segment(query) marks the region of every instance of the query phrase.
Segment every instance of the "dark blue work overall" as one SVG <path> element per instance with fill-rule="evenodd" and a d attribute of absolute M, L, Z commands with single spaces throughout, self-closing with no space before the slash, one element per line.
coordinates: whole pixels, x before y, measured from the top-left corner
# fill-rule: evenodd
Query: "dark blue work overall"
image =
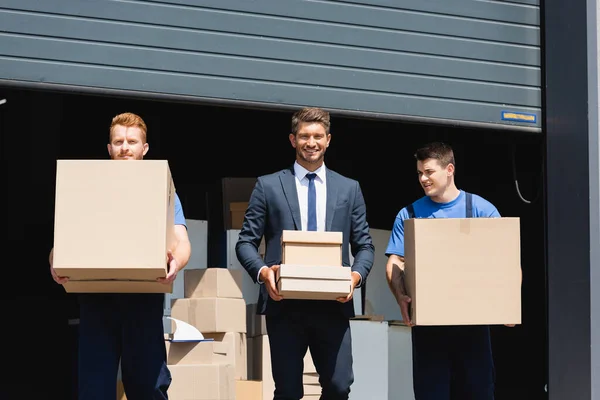
<path fill-rule="evenodd" d="M 492 354 L 489 326 L 416 326 L 411 329 L 412 333 L 413 367 L 413 383 L 415 400 L 493 400 L 495 375 Z M 466 193 L 466 218 L 473 218 L 471 193 Z M 409 217 L 414 219 L 414 212 L 412 205 L 408 207 Z"/>
<path fill-rule="evenodd" d="M 164 340 L 164 330 L 162 321 L 164 300 L 164 294 L 83 294 L 79 296 L 80 310 L 78 376 L 79 400 L 102 400 L 115 399 L 118 368 L 120 360 L 122 381 L 128 400 L 141 400 L 168 399 L 167 390 L 171 382 L 171 377 L 166 364 L 166 352 Z"/>

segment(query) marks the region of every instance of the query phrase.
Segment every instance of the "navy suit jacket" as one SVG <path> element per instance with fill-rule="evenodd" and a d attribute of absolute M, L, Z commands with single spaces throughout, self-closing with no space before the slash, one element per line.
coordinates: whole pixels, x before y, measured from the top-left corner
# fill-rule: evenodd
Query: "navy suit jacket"
<path fill-rule="evenodd" d="M 259 177 L 252 193 L 236 247 L 237 258 L 255 282 L 261 266 L 281 265 L 282 252 L 281 239 L 283 230 L 301 230 L 301 217 L 293 167 L 268 175 Z M 326 231 L 343 232 L 342 256 L 342 265 L 360 273 L 364 284 L 371 269 L 374 259 L 374 248 L 366 219 L 366 207 L 359 183 L 326 168 L 326 189 L 327 193 L 326 216 Z M 271 299 L 264 284 L 260 284 L 257 314 L 275 315 L 285 306 L 286 299 L 278 302 Z M 354 317 L 353 300 L 340 305 L 341 311 L 349 318 Z M 266 247 L 264 260 L 259 256 L 258 248 L 264 234 Z M 348 253 L 349 245 L 354 258 L 353 266 L 350 266 Z"/>

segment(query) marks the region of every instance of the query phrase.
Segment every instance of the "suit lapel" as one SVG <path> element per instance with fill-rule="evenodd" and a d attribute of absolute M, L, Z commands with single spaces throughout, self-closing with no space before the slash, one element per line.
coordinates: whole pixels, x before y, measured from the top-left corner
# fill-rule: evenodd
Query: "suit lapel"
<path fill-rule="evenodd" d="M 335 211 L 335 206 L 337 203 L 337 191 L 338 186 L 333 173 L 328 169 L 326 169 L 326 180 L 327 193 L 326 216 L 326 231 L 331 231 L 332 227 L 332 223 Z"/>
<path fill-rule="evenodd" d="M 289 170 L 284 170 L 280 176 L 280 179 L 286 199 L 290 208 L 291 213 L 297 230 L 302 230 L 300 211 L 297 191 L 296 187 L 295 176 L 292 169 L 287 169 Z"/>

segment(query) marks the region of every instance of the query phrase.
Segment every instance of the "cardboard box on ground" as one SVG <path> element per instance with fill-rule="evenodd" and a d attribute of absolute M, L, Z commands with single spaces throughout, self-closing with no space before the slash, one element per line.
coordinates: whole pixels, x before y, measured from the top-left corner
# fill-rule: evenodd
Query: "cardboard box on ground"
<path fill-rule="evenodd" d="M 270 354 L 264 316 L 256 315 L 257 285 L 253 284 L 255 290 L 248 297 L 242 289 L 244 278 L 250 279 L 242 268 L 212 268 L 190 270 L 186 268 L 183 275 L 183 297 L 172 300 L 170 311 L 171 317 L 188 323 L 197 328 L 206 338 L 215 340 L 192 343 L 167 342 L 169 367 L 174 378 L 169 394 L 172 399 L 182 398 L 198 400 L 211 398 L 217 400 L 233 398 L 245 400 L 272 399 L 274 388 L 271 371 Z M 223 236 L 227 242 L 218 245 L 227 248 L 227 259 L 235 256 L 233 249 L 237 238 L 229 239 L 230 233 L 241 227 L 249 198 L 249 178 L 242 178 L 241 188 L 235 188 L 235 178 L 228 178 L 222 197 L 242 200 L 223 205 L 225 210 L 230 210 L 229 218 L 223 220 L 223 226 L 227 228 Z M 185 373 L 192 373 L 196 376 L 210 368 L 214 369 L 216 365 L 220 365 L 220 382 L 208 395 L 200 390 L 201 385 L 191 386 L 186 383 L 188 377 Z M 314 392 L 320 392 L 320 384 L 309 352 L 305 358 L 305 371 L 306 399 L 315 398 Z M 335 259 L 334 265 L 341 270 L 341 234 L 337 234 L 337 244 L 330 246 L 328 260 Z M 258 252 L 264 257 L 264 239 Z M 228 267 L 232 261 L 214 267 Z M 211 384 L 201 378 L 203 386 Z M 244 199 L 240 193 L 245 191 L 248 196 Z M 233 397 L 231 395 L 233 386 L 237 386 Z M 228 190 L 238 191 L 234 197 Z M 209 227 L 209 234 L 216 232 Z M 233 368 L 223 369 L 224 364 Z M 289 248 L 293 254 L 293 242 Z M 311 246 L 310 241 L 303 246 Z"/>
<path fill-rule="evenodd" d="M 256 316 L 256 304 L 247 305 L 242 297 L 242 275 L 244 271 L 221 268 L 207 268 L 209 269 L 184 271 L 185 298 L 173 300 L 171 307 L 171 317 L 194 326 L 209 341 L 179 342 L 166 341 L 167 361 L 173 379 L 169 392 L 170 399 L 201 400 L 261 400 L 272 399 L 274 387 L 271 374 L 270 355 L 264 317 Z M 307 354 L 306 363 L 308 378 L 313 374 L 313 383 L 307 382 L 308 388 L 314 390 L 314 369 Z M 177 335 L 177 326 L 173 326 L 173 335 Z"/>
<path fill-rule="evenodd" d="M 190 239 L 193 245 L 193 259 L 178 278 L 181 287 L 179 299 L 172 302 L 176 313 L 190 314 L 191 308 L 186 300 L 197 299 L 201 309 L 192 311 L 196 322 L 202 320 L 198 325 L 206 330 L 221 330 L 221 332 L 204 332 L 206 337 L 213 336 L 215 342 L 179 343 L 164 343 L 168 348 L 170 368 L 173 376 L 173 384 L 169 392 L 170 399 L 219 399 L 272 400 L 274 386 L 271 371 L 270 354 L 265 317 L 256 315 L 256 305 L 258 288 L 237 261 L 234 249 L 239 231 L 233 227 L 225 231 L 220 245 L 227 249 L 223 263 L 212 264 L 207 256 L 209 221 L 188 221 Z M 384 337 L 373 337 L 373 330 L 357 329 L 361 327 L 376 327 L 384 323 L 376 319 L 352 321 L 355 382 L 350 396 L 350 400 L 357 400 L 388 391 L 387 386 L 384 390 L 378 387 L 388 383 L 387 373 L 375 380 L 373 376 L 389 370 L 391 383 L 410 381 L 410 376 L 396 377 L 400 369 L 378 360 L 377 368 L 373 368 L 373 343 L 387 343 Z M 309 352 L 305 358 L 303 380 L 306 400 L 319 398 L 320 388 L 316 371 Z M 239 322 L 217 311 L 226 309 L 225 302 L 245 323 L 245 334 Z M 246 379 L 238 379 L 243 375 L 239 366 L 244 364 L 242 345 L 245 339 Z M 244 282 L 241 286 L 245 312 L 235 303 L 240 300 L 239 279 L 240 273 Z M 402 335 L 402 346 L 390 345 L 402 349 L 410 349 L 409 335 Z M 195 384 L 199 380 L 204 386 L 210 378 L 214 383 L 206 389 Z M 205 268 L 209 265 L 229 269 Z M 405 387 L 403 393 L 410 393 L 410 387 Z M 376 354 L 387 353 L 386 347 Z M 405 358 L 399 363 L 408 365 Z M 399 393 L 398 388 L 394 387 L 392 392 Z M 121 395 L 123 387 L 119 385 Z M 341 265 L 341 260 L 335 264 Z"/>

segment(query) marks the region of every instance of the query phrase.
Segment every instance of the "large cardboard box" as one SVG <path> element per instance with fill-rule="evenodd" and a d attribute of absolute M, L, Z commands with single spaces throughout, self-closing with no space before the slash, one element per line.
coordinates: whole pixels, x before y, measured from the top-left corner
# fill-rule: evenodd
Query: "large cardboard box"
<path fill-rule="evenodd" d="M 342 232 L 303 231 L 289 230 L 282 231 L 282 264 L 310 265 L 329 266 L 342 266 L 342 242 L 343 236 Z"/>
<path fill-rule="evenodd" d="M 446 218 L 442 219 L 412 219 L 405 221 L 405 267 L 407 290 L 412 299 L 411 306 L 412 320 L 417 325 L 428 325 L 521 324 L 520 218 Z"/>
<path fill-rule="evenodd" d="M 148 160 L 131 162 L 108 160 L 59 160 L 57 164 L 54 245 L 53 265 L 58 275 L 70 277 L 69 282 L 64 285 L 67 292 L 145 292 L 172 293 L 172 285 L 157 283 L 157 278 L 167 276 L 167 250 L 174 247 L 174 207 L 175 189 L 167 160 Z"/>
<path fill-rule="evenodd" d="M 334 300 L 338 298 L 347 296 L 351 290 L 351 269 L 347 267 L 337 266 L 323 266 L 282 264 L 276 273 L 276 280 L 279 293 L 286 299 L 329 300 Z"/>

